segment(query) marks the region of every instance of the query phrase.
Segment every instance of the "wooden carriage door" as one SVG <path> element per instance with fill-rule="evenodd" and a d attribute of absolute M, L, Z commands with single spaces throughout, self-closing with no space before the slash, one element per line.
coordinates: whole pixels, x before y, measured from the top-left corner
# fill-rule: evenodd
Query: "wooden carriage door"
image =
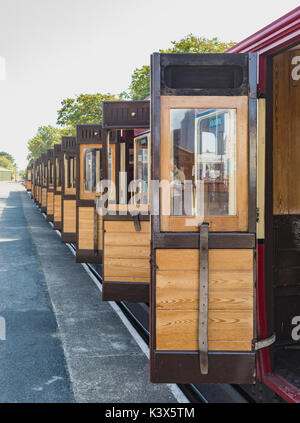
<path fill-rule="evenodd" d="M 256 86 L 256 56 L 245 54 L 153 54 L 152 59 L 152 118 L 151 125 L 152 147 L 152 180 L 161 181 L 160 191 L 153 190 L 151 200 L 152 210 L 160 214 L 152 216 L 152 279 L 151 312 L 151 381 L 169 383 L 252 383 L 255 379 L 255 300 L 256 194 L 256 147 L 257 109 Z"/>

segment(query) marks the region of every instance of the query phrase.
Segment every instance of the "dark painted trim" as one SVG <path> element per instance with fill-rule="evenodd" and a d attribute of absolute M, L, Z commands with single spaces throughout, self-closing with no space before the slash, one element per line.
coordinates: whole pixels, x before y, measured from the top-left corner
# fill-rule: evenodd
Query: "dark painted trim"
<path fill-rule="evenodd" d="M 61 231 L 62 227 L 62 226 L 61 222 L 56 221 L 54 222 L 53 223 L 53 228 L 54 230 L 58 230 Z"/>
<path fill-rule="evenodd" d="M 49 222 L 53 222 L 54 218 L 54 215 L 52 214 L 50 215 L 49 213 L 46 218 L 46 221 Z"/>
<path fill-rule="evenodd" d="M 153 240 L 152 239 L 154 249 L 200 249 L 199 233 L 154 233 Z M 241 233 L 209 233 L 209 249 L 254 249 L 256 246 L 256 239 L 255 234 Z"/>
<path fill-rule="evenodd" d="M 61 242 L 66 243 L 76 243 L 76 233 L 66 233 L 62 232 L 61 237 Z"/>
<path fill-rule="evenodd" d="M 137 302 L 149 302 L 149 293 L 150 285 L 149 283 L 131 282 L 111 282 L 103 281 L 102 286 L 102 301 L 114 301 Z"/>
<path fill-rule="evenodd" d="M 249 56 L 249 183 L 248 206 L 248 231 L 256 234 L 257 217 L 256 213 L 257 195 L 257 57 L 256 53 L 250 53 Z"/>
<path fill-rule="evenodd" d="M 104 215 L 103 217 L 103 221 L 134 221 L 134 216 L 133 216 L 129 213 L 125 215 L 115 214 L 117 215 Z M 139 214 L 139 220 L 142 221 L 150 221 L 150 216 L 148 215 L 143 215 Z"/>
<path fill-rule="evenodd" d="M 76 200 L 76 195 L 62 195 L 62 200 Z"/>
<path fill-rule="evenodd" d="M 255 381 L 255 374 L 254 374 L 256 354 L 251 352 L 208 352 L 209 367 L 208 365 L 209 372 L 207 376 L 200 373 L 199 358 L 199 353 L 195 351 L 191 352 L 185 351 L 152 351 L 150 381 L 154 383 L 181 383 L 179 384 L 193 383 L 198 384 L 215 382 L 213 383 L 236 384 L 253 384 Z"/>
<path fill-rule="evenodd" d="M 99 250 L 95 253 L 95 251 L 93 250 L 82 250 L 76 249 L 76 263 L 85 263 L 102 264 L 103 254 L 103 252 Z"/>

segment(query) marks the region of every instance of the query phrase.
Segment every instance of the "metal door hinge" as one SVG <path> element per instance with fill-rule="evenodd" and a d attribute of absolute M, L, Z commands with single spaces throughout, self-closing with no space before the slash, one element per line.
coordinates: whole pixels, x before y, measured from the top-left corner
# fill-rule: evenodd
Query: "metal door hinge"
<path fill-rule="evenodd" d="M 274 333 L 271 337 L 260 341 L 255 342 L 254 345 L 256 351 L 258 351 L 265 348 L 269 347 L 275 343 L 276 341 L 276 334 Z"/>
<path fill-rule="evenodd" d="M 260 219 L 260 210 L 258 207 L 256 210 L 256 222 L 259 223 Z"/>

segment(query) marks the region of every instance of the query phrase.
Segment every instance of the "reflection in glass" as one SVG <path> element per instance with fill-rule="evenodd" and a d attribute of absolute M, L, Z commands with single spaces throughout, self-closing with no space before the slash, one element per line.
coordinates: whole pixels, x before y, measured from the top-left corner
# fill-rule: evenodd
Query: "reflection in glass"
<path fill-rule="evenodd" d="M 142 139 L 137 139 L 135 143 L 136 149 L 136 156 L 134 174 L 135 180 L 140 181 L 141 197 L 140 195 L 141 200 L 141 204 L 148 204 L 148 141 L 147 137 L 140 138 Z"/>
<path fill-rule="evenodd" d="M 172 109 L 170 114 L 171 146 L 171 166 L 170 170 L 171 190 L 171 215 L 176 216 L 187 215 L 192 216 L 219 216 L 236 215 L 236 109 Z"/>
<path fill-rule="evenodd" d="M 56 158 L 55 166 L 56 172 L 56 176 L 55 174 L 56 180 L 56 187 L 62 186 L 61 185 L 61 179 L 60 166 L 60 162 L 58 158 Z"/>
<path fill-rule="evenodd" d="M 127 183 L 126 162 L 126 146 L 125 142 L 121 142 L 123 143 L 120 143 L 120 159 L 119 180 L 119 203 L 122 204 L 127 204 Z"/>
<path fill-rule="evenodd" d="M 49 185 L 52 186 L 53 186 L 53 163 L 49 160 L 48 159 L 48 163 L 49 177 Z"/>
<path fill-rule="evenodd" d="M 84 151 L 84 191 L 90 193 L 98 193 L 101 191 L 100 182 L 103 178 L 102 148 L 85 148 Z"/>
<path fill-rule="evenodd" d="M 71 189 L 72 188 L 76 188 L 76 158 L 72 157 L 65 157 L 65 188 Z"/>

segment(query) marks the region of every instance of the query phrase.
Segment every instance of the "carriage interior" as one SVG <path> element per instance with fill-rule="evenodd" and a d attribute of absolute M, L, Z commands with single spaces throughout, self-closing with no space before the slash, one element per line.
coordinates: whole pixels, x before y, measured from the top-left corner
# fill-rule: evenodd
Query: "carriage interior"
<path fill-rule="evenodd" d="M 273 190 L 272 197 L 273 211 L 266 209 L 266 228 L 272 220 L 272 231 L 268 234 L 272 239 L 272 264 L 271 269 L 274 306 L 274 327 L 276 335 L 276 340 L 274 352 L 274 363 L 275 371 L 300 388 L 300 183 L 300 70 L 295 65 L 300 64 L 300 44 L 273 57 L 272 105 L 273 111 L 272 122 L 273 178 Z"/>

